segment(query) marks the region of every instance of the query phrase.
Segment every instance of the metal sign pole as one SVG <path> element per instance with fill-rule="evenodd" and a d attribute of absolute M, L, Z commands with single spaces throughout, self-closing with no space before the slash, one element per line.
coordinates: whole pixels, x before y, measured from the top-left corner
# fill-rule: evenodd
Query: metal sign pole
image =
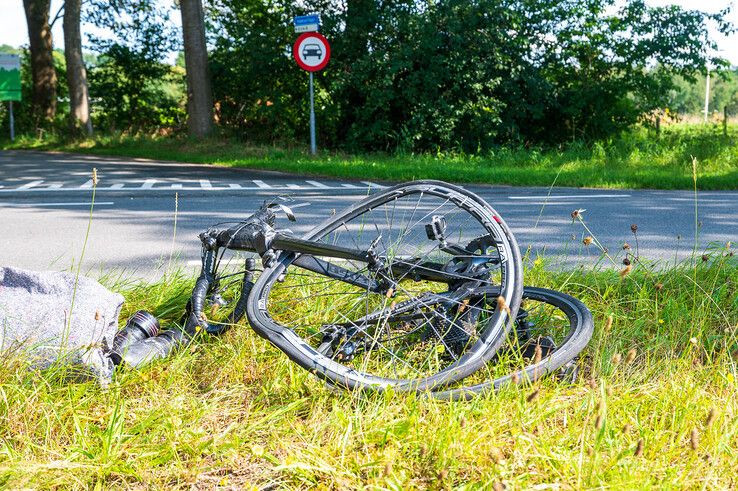
<path fill-rule="evenodd" d="M 317 153 L 315 124 L 314 101 L 313 72 L 309 72 L 309 81 L 310 103 L 310 132 L 311 154 L 314 155 Z"/>
<path fill-rule="evenodd" d="M 14 123 L 13 103 L 12 99 L 10 102 L 9 100 L 9 114 L 10 132 L 10 136 L 11 142 L 14 141 L 15 134 Z"/>

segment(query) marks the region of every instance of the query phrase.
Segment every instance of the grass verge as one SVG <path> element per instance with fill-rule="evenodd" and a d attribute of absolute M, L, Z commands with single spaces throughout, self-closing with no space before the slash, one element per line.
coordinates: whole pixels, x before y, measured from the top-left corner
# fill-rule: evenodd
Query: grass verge
<path fill-rule="evenodd" d="M 197 141 L 175 138 L 120 137 L 102 136 L 89 140 L 74 142 L 20 138 L 14 144 L 4 143 L 0 148 L 53 150 L 210 164 L 234 167 L 274 170 L 309 175 L 376 180 L 401 181 L 426 178 L 453 182 L 499 184 L 526 186 L 549 186 L 554 182 L 557 186 L 623 188 L 692 189 L 692 157 L 697 158 L 699 187 L 703 190 L 738 189 L 738 125 L 730 125 L 726 136 L 718 125 L 677 124 L 665 127 L 658 138 L 651 130 L 637 129 L 610 140 L 589 145 L 574 143 L 560 149 L 502 148 L 482 155 L 436 154 L 406 155 L 370 154 L 358 155 L 324 152 L 315 157 L 308 156 L 305 149 L 295 148 L 256 147 L 224 139 Z"/>
<path fill-rule="evenodd" d="M 108 391 L 89 383 L 64 384 L 55 372 L 31 373 L 15 358 L 0 362 L 0 488 L 105 488 L 248 489 L 252 487 L 350 489 L 500 488 L 527 489 L 612 487 L 616 489 L 659 488 L 727 488 L 735 486 L 735 456 L 738 451 L 738 407 L 735 354 L 738 343 L 738 264 L 726 248 L 712 251 L 705 261 L 687 262 L 675 268 L 655 272 L 639 265 L 623 278 L 615 271 L 549 272 L 539 260 L 526 272 L 526 284 L 556 288 L 580 297 L 595 314 L 596 332 L 582 358 L 583 374 L 574 385 L 547 379 L 533 387 L 513 386 L 470 402 L 439 402 L 390 393 L 365 397 L 330 391 L 245 327 L 233 330 L 222 337 L 200 341 L 171 359 L 139 371 L 121 371 Z M 178 317 L 193 282 L 172 274 L 155 284 L 108 284 L 127 298 L 123 318 L 139 308 L 149 309 L 169 323 Z"/>

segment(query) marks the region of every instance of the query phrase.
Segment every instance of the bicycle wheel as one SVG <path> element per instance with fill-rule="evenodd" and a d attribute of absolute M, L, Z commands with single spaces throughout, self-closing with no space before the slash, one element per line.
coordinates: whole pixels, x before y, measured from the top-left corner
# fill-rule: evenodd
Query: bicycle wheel
<path fill-rule="evenodd" d="M 451 400 L 470 399 L 485 392 L 497 390 L 504 385 L 518 382 L 531 383 L 545 376 L 564 369 L 575 368 L 573 362 L 590 340 L 594 330 L 594 325 L 591 312 L 581 301 L 569 295 L 549 289 L 530 287 L 524 287 L 522 303 L 515 322 L 515 330 L 511 332 L 506 346 L 500 349 L 492 362 L 465 381 L 463 387 L 456 387 L 433 393 L 431 397 Z M 480 379 L 479 383 L 474 383 L 474 379 Z"/>
<path fill-rule="evenodd" d="M 513 235 L 495 210 L 479 197 L 459 187 L 436 181 L 418 181 L 386 189 L 339 213 L 308 233 L 304 239 L 368 251 L 384 266 L 378 268 L 359 261 L 281 253 L 275 265 L 264 271 L 253 287 L 247 305 L 247 316 L 253 328 L 303 367 L 334 384 L 349 388 L 385 388 L 391 386 L 400 391 L 429 391 L 472 374 L 489 360 L 503 343 L 519 306 L 522 290 L 521 256 Z M 497 294 L 491 305 L 471 304 L 471 293 L 481 286 L 495 287 Z"/>

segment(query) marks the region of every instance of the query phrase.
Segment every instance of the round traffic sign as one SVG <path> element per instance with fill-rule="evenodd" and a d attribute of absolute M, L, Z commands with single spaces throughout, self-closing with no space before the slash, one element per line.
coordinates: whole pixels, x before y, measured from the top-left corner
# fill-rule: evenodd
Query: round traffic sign
<path fill-rule="evenodd" d="M 313 72 L 323 69 L 329 61 L 330 57 L 330 46 L 327 40 L 322 34 L 315 32 L 309 32 L 300 35 L 293 45 L 293 55 L 298 65 L 304 70 Z"/>

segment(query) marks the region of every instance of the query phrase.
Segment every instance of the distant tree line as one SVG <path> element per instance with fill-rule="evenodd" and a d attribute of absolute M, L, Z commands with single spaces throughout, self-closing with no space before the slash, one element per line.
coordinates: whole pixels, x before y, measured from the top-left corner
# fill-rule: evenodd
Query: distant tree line
<path fill-rule="evenodd" d="M 322 31 L 332 43 L 332 61 L 316 77 L 316 98 L 322 144 L 352 150 L 424 151 L 450 148 L 473 152 L 504 143 L 553 145 L 573 140 L 590 140 L 610 136 L 660 109 L 692 110 L 691 102 L 679 98 L 704 75 L 706 65 L 723 74 L 723 85 L 730 87 L 727 62 L 713 55 L 716 47 L 707 30 L 710 23 L 726 34 L 734 29 L 725 19 L 727 9 L 713 14 L 676 7 L 650 7 L 642 0 L 447 0 L 420 2 L 413 0 L 308 0 L 298 3 L 285 0 L 204 0 L 178 0 L 183 32 L 171 28 L 170 11 L 155 0 L 65 0 L 63 15 L 65 44 L 64 63 L 53 53 L 49 0 L 24 0 L 30 39 L 27 58 L 31 104 L 23 117 L 35 127 L 84 133 L 113 130 L 131 132 L 185 132 L 198 137 L 217 132 L 257 142 L 291 142 L 306 135 L 307 75 L 291 60 L 290 47 L 295 38 L 291 17 L 310 11 L 322 12 Z M 94 25 L 111 35 L 89 38 L 83 55 L 80 25 Z M 168 52 L 183 49 L 184 59 L 174 67 L 164 62 Z M 69 108 L 59 110 L 62 99 Z"/>

